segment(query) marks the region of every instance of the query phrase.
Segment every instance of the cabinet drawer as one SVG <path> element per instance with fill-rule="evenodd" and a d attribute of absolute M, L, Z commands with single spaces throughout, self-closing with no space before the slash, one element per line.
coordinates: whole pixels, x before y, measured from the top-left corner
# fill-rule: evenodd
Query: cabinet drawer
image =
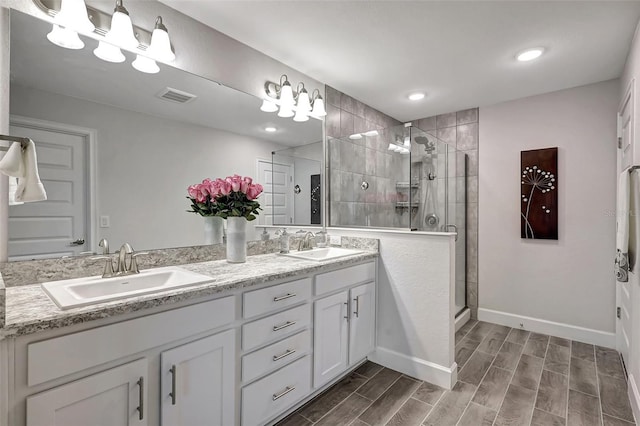
<path fill-rule="evenodd" d="M 299 303 L 310 298 L 311 294 L 311 278 L 302 279 L 245 293 L 243 294 L 243 318 L 249 318 Z"/>
<path fill-rule="evenodd" d="M 29 344 L 27 348 L 27 357 L 28 367 L 27 374 L 28 385 L 31 386 L 55 379 L 183 338 L 232 323 L 235 319 L 235 306 L 234 295 L 218 299 L 143 317 Z"/>
<path fill-rule="evenodd" d="M 311 309 L 311 304 L 307 304 L 246 324 L 242 326 L 242 346 L 244 350 L 248 350 L 290 334 L 306 328 L 310 325 Z"/>
<path fill-rule="evenodd" d="M 375 262 L 366 263 L 318 275 L 316 277 L 315 289 L 316 295 L 319 295 L 327 293 L 356 284 L 374 280 L 375 276 Z"/>
<path fill-rule="evenodd" d="M 242 426 L 249 426 L 261 425 L 271 418 L 285 411 L 295 403 L 309 394 L 311 389 L 311 364 L 309 355 L 258 381 L 242 389 Z"/>
<path fill-rule="evenodd" d="M 263 374 L 286 365 L 309 352 L 311 345 L 311 334 L 308 329 L 302 332 L 247 355 L 242 358 L 242 381 L 248 382 Z"/>

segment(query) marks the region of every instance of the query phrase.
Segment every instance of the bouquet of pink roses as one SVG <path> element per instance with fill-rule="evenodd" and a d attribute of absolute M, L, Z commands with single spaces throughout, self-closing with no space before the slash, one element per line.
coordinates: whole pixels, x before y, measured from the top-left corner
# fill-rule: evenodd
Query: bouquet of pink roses
<path fill-rule="evenodd" d="M 188 187 L 188 198 L 192 203 L 190 212 L 196 213 L 202 216 L 218 216 L 226 219 L 228 217 L 244 217 L 249 221 L 255 220 L 259 210 L 261 210 L 259 202 L 255 200 L 263 191 L 262 185 L 253 182 L 252 178 L 235 175 L 221 179 L 219 178 L 215 180 L 206 179 L 200 184 L 192 185 Z"/>

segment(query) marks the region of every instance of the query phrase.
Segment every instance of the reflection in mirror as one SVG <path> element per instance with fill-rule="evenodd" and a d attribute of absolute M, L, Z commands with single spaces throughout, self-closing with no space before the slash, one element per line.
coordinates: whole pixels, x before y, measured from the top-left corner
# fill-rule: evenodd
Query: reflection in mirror
<path fill-rule="evenodd" d="M 31 137 L 36 144 L 40 174 L 50 199 L 45 202 L 9 206 L 9 249 L 10 261 L 70 255 L 99 251 L 98 241 L 106 237 L 114 248 L 128 241 L 136 250 L 199 245 L 204 243 L 204 222 L 202 217 L 188 213 L 187 187 L 204 179 L 237 174 L 254 177 L 258 183 L 266 184 L 265 174 L 259 174 L 261 161 L 271 163 L 271 153 L 289 147 L 305 145 L 322 139 L 322 122 L 314 119 L 301 123 L 260 111 L 261 99 L 163 64 L 158 74 L 143 74 L 130 66 L 134 55 L 126 52 L 128 61 L 118 64 L 104 62 L 91 54 L 98 44 L 94 39 L 82 38 L 87 47 L 81 50 L 62 49 L 45 38 L 52 25 L 19 12 L 11 11 L 11 135 Z M 258 239 L 251 226 L 249 239 Z M 275 132 L 266 132 L 265 127 L 275 127 Z"/>
<path fill-rule="evenodd" d="M 311 144 L 274 151 L 272 157 L 272 179 L 271 196 L 272 203 L 269 207 L 272 213 L 274 225 L 321 225 L 322 199 L 321 176 L 323 152 L 322 141 Z"/>

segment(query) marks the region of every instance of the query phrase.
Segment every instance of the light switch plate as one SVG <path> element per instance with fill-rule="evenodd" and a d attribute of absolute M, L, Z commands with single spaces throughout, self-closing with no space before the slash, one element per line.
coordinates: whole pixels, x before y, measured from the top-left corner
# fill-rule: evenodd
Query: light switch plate
<path fill-rule="evenodd" d="M 110 226 L 110 217 L 108 216 L 100 216 L 100 228 L 109 228 Z"/>
<path fill-rule="evenodd" d="M 341 236 L 331 235 L 329 236 L 330 240 L 330 245 L 335 246 L 341 246 Z"/>

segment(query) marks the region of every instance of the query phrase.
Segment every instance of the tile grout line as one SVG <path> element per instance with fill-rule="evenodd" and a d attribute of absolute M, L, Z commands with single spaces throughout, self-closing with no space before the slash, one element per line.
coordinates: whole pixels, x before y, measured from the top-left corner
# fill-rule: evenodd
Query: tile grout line
<path fill-rule="evenodd" d="M 542 375 L 545 370 L 544 369 L 544 363 L 545 363 L 548 352 L 550 341 L 550 337 L 547 337 L 547 346 L 545 350 L 545 355 L 542 360 L 542 366 L 535 392 L 534 403 L 531 412 L 531 416 L 529 422 L 531 425 L 533 418 L 533 414 L 535 413 L 538 397 Z M 567 384 L 567 394 L 568 392 L 568 382 Z M 532 335 L 530 334 L 529 338 Z M 565 418 L 565 422 L 566 424 L 566 420 Z M 524 347 L 523 350 L 524 352 Z"/>
<path fill-rule="evenodd" d="M 424 423 L 429 416 L 438 404 L 444 397 L 447 392 L 450 392 L 450 390 L 445 390 L 435 402 L 431 407 L 433 407 L 431 409 L 422 420 L 420 424 L 420 425 L 424 425 Z M 417 390 L 411 395 L 413 396 Z"/>
<path fill-rule="evenodd" d="M 406 403 L 419 388 L 424 381 L 416 381 L 418 382 L 418 386 L 414 392 L 413 392 L 405 399 L 403 401 L 400 405 L 397 410 L 394 411 L 392 415 L 387 422 L 388 423 L 402 408 Z M 403 374 L 398 380 L 404 376 L 404 377 L 412 379 L 414 379 L 409 376 L 407 376 Z"/>
<path fill-rule="evenodd" d="M 598 401 L 600 406 L 600 424 L 604 426 L 604 417 L 603 406 L 601 397 L 600 392 L 600 380 L 598 372 L 598 368 L 597 357 L 595 347 L 595 345 L 593 345 L 594 367 L 595 367 L 596 377 L 596 381 Z"/>
<path fill-rule="evenodd" d="M 572 349 L 573 343 L 572 345 L 573 340 L 568 340 L 569 342 L 569 360 L 567 376 L 568 376 L 567 393 L 566 401 L 565 420 L 565 424 L 567 424 L 569 419 L 568 415 L 569 411 L 569 396 L 571 388 L 570 387 L 571 372 L 572 356 Z"/>
<path fill-rule="evenodd" d="M 511 385 L 516 372 L 518 366 L 522 357 L 524 351 L 524 347 L 530 338 L 531 333 L 530 331 L 527 337 L 527 338 L 523 344 L 523 348 L 518 358 L 518 362 L 517 362 L 508 384 L 507 386 L 507 390 L 504 395 L 501 402 L 499 407 L 495 418 L 493 422 L 492 421 L 492 426 L 496 424 L 495 423 L 497 419 L 498 418 L 503 405 L 506 398 L 506 394 L 508 393 L 508 390 Z M 512 331 L 516 329 L 512 328 Z M 511 333 L 510 331 L 509 336 Z"/>

